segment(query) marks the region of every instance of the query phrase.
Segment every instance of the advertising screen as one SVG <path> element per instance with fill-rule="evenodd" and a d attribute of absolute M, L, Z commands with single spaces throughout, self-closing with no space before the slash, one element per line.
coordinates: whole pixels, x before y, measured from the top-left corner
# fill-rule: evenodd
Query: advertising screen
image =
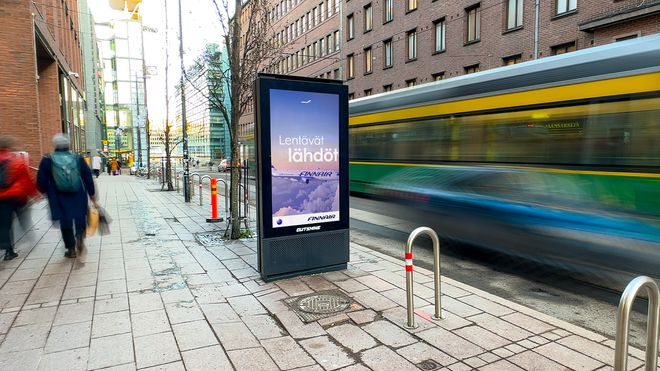
<path fill-rule="evenodd" d="M 270 89 L 270 128 L 271 172 L 272 228 L 279 228 L 340 221 L 340 195 L 339 126 L 340 122 L 339 95 L 317 92 L 275 89 Z"/>

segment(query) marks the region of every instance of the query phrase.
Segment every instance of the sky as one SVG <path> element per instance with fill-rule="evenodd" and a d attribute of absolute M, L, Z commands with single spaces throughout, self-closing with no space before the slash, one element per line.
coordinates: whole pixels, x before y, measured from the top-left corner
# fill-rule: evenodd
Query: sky
<path fill-rule="evenodd" d="M 155 74 L 147 79 L 147 97 L 150 121 L 153 128 L 163 128 L 164 124 L 166 111 L 165 94 L 165 47 L 166 42 L 165 11 L 165 3 L 167 2 L 168 23 L 169 79 L 169 87 L 170 105 L 174 108 L 174 86 L 179 83 L 180 76 L 179 41 L 178 0 L 143 0 L 141 11 L 143 18 L 143 26 L 156 30 L 156 32 L 144 32 L 145 62 L 150 71 L 155 71 Z M 212 0 L 181 0 L 183 24 L 184 64 L 189 67 L 202 51 L 207 43 L 222 43 L 222 29 Z M 121 17 L 123 12 L 113 11 L 108 4 L 108 0 L 89 0 L 89 6 L 96 21 L 106 21 Z M 217 0 L 221 7 L 222 0 Z M 174 112 L 172 107 L 169 112 Z"/>
<path fill-rule="evenodd" d="M 271 101 L 271 157 L 272 165 L 280 171 L 295 170 L 315 170 L 320 169 L 338 171 L 338 162 L 298 163 L 289 162 L 289 150 L 297 148 L 312 151 L 318 151 L 322 149 L 339 149 L 339 130 L 338 95 L 332 94 L 272 89 L 270 97 Z M 305 137 L 310 139 L 318 137 L 323 138 L 323 145 L 284 145 L 279 143 L 287 138 L 299 138 Z"/>

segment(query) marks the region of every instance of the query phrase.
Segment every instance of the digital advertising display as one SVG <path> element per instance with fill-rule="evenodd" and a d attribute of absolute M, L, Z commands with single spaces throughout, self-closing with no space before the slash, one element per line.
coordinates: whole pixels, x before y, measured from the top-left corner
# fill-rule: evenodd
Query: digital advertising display
<path fill-rule="evenodd" d="M 276 228 L 333 222 L 340 220 L 339 189 L 339 128 L 338 95 L 303 91 L 272 89 L 270 95 L 271 194 L 272 206 L 272 227 Z"/>
<path fill-rule="evenodd" d="M 348 143 L 348 88 L 340 81 L 265 74 L 260 74 L 255 84 L 255 137 L 257 157 L 257 195 L 259 267 L 263 280 L 294 276 L 307 273 L 340 269 L 348 263 L 349 234 Z"/>

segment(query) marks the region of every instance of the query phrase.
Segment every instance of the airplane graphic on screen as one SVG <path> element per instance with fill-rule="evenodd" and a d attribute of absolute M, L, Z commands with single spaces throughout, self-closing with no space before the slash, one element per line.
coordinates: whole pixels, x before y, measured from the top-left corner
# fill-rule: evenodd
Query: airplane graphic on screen
<path fill-rule="evenodd" d="M 281 171 L 277 170 L 274 166 L 271 166 L 271 174 L 273 177 L 290 179 L 308 184 L 310 180 L 314 179 L 322 181 L 339 180 L 339 172 L 330 170 L 295 170 Z"/>

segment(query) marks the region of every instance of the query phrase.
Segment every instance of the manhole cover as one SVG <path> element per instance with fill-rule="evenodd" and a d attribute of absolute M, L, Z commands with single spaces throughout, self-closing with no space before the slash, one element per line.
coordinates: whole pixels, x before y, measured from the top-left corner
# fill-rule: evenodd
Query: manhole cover
<path fill-rule="evenodd" d="M 349 299 L 342 295 L 338 295 L 334 293 L 330 294 L 317 294 L 303 298 L 304 299 L 299 300 L 297 304 L 300 310 L 308 313 L 319 314 L 328 314 L 343 311 L 349 307 L 351 303 Z"/>
<path fill-rule="evenodd" d="M 431 371 L 437 370 L 441 368 L 441 365 L 439 364 L 435 361 L 431 359 L 430 359 L 423 361 L 416 365 L 422 370 Z"/>
<path fill-rule="evenodd" d="M 289 298 L 284 300 L 305 323 L 313 322 L 322 318 L 329 317 L 343 312 L 347 312 L 364 309 L 359 304 L 355 303 L 347 296 L 343 292 L 336 290 L 331 290 Z"/>

